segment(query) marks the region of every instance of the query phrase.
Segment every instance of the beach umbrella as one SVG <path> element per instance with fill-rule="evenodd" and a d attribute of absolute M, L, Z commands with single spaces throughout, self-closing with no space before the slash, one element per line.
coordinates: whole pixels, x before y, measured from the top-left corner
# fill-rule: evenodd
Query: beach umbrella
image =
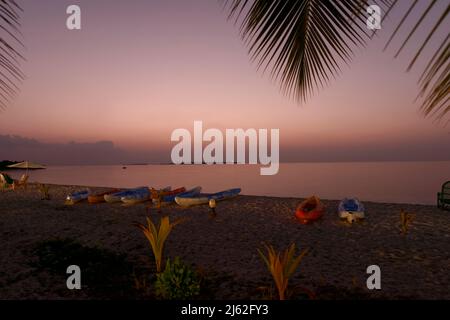
<path fill-rule="evenodd" d="M 27 161 L 23 161 L 25 162 L 16 163 L 18 164 L 9 165 L 8 168 L 21 169 L 26 169 L 27 175 L 28 173 L 28 169 L 45 169 L 46 167 L 42 165 Z"/>

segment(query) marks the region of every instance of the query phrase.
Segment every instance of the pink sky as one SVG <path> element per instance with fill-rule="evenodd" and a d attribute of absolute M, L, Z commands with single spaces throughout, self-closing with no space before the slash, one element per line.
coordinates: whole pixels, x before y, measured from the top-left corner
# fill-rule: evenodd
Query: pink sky
<path fill-rule="evenodd" d="M 17 135 L 49 143 L 113 141 L 116 146 L 126 150 L 170 149 L 170 133 L 177 128 L 192 128 L 194 120 L 203 120 L 204 127 L 229 128 L 279 128 L 282 148 L 301 151 L 302 147 L 314 145 L 326 150 L 329 146 L 350 145 L 381 149 L 385 146 L 443 143 L 450 146 L 449 129 L 423 118 L 419 111 L 419 104 L 413 102 L 418 90 L 416 73 L 404 73 L 413 53 L 412 49 L 398 59 L 393 59 L 393 49 L 383 53 L 382 48 L 392 31 L 393 21 L 386 22 L 378 38 L 365 49 L 359 50 L 351 67 L 342 66 L 344 73 L 302 107 L 281 94 L 278 85 L 255 69 L 239 36 L 238 27 L 226 20 L 226 14 L 215 0 L 170 1 L 77 1 L 82 10 L 82 31 L 70 31 L 65 28 L 65 8 L 74 1 L 22 0 L 21 4 L 25 10 L 22 21 L 27 62 L 22 65 L 27 77 L 18 98 L 0 117 L 0 135 Z"/>

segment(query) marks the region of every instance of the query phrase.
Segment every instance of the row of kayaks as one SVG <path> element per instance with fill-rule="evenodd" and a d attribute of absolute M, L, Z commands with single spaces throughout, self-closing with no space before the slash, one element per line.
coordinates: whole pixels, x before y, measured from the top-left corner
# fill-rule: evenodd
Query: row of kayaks
<path fill-rule="evenodd" d="M 143 186 L 135 188 L 120 190 L 117 189 L 106 191 L 93 192 L 89 189 L 76 192 L 69 194 L 66 198 L 66 204 L 74 204 L 86 200 L 92 204 L 107 202 L 108 203 L 117 203 L 121 202 L 126 205 L 132 205 L 149 201 L 156 203 L 168 203 L 175 202 L 179 205 L 185 207 L 209 203 L 212 199 L 216 201 L 224 200 L 235 197 L 241 192 L 241 188 L 236 188 L 214 193 L 201 193 L 202 188 L 198 186 L 188 190 L 184 187 L 179 188 L 172 190 L 170 186 L 162 189 L 154 189 Z"/>
<path fill-rule="evenodd" d="M 303 224 L 307 224 L 317 220 L 323 216 L 325 211 L 325 207 L 318 197 L 313 196 L 300 203 L 297 207 L 295 215 L 298 220 Z M 354 222 L 365 217 L 365 212 L 364 205 L 356 198 L 345 198 L 340 201 L 338 208 L 338 216 L 342 219 L 346 219 L 350 223 Z"/>

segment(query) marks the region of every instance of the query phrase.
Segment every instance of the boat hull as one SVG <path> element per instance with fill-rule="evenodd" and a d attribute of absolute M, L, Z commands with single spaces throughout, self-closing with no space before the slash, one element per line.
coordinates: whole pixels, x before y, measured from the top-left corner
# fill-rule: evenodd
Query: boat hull
<path fill-rule="evenodd" d="M 75 204 L 87 199 L 89 194 L 89 190 L 83 190 L 85 191 L 76 192 L 71 194 L 66 197 L 66 204 L 71 205 Z"/>
<path fill-rule="evenodd" d="M 186 192 L 186 188 L 185 187 L 181 187 L 173 190 L 167 190 L 167 188 L 162 190 L 163 191 L 155 192 L 154 194 L 152 193 L 151 199 L 154 204 L 157 204 L 159 200 L 159 197 L 161 197 L 161 202 L 165 203 L 166 202 L 173 202 L 176 196 Z"/>
<path fill-rule="evenodd" d="M 109 194 L 104 196 L 105 201 L 109 203 L 114 203 L 121 202 L 122 197 L 124 197 L 134 193 L 135 192 L 140 190 L 149 189 L 146 187 L 138 187 L 140 188 L 136 188 L 122 191 L 115 193 Z"/>
<path fill-rule="evenodd" d="M 339 216 L 342 220 L 343 219 L 347 220 L 347 222 L 352 223 L 361 219 L 364 219 L 365 217 L 365 213 L 362 211 L 341 211 L 339 212 Z"/>
<path fill-rule="evenodd" d="M 175 197 L 175 201 L 179 206 L 187 207 L 197 205 L 208 204 L 211 199 L 213 199 L 216 201 L 221 201 L 235 197 L 241 192 L 241 188 L 234 188 L 236 189 L 231 189 L 223 191 L 213 194 L 201 194 L 197 196 L 179 196 Z"/>
<path fill-rule="evenodd" d="M 128 205 L 132 205 L 144 202 L 150 200 L 151 193 L 149 189 L 147 187 L 146 189 L 136 190 L 136 191 L 121 197 L 121 201 L 125 204 Z"/>
<path fill-rule="evenodd" d="M 295 216 L 296 214 L 296 218 L 303 224 L 308 224 L 315 221 L 319 219 L 323 216 L 324 212 L 324 210 L 317 210 L 306 212 L 301 210 L 297 210 Z"/>
<path fill-rule="evenodd" d="M 295 215 L 299 222 L 303 224 L 308 224 L 320 219 L 323 216 L 325 209 L 324 205 L 321 202 L 319 198 L 314 196 L 305 200 L 298 205 Z"/>
<path fill-rule="evenodd" d="M 347 221 L 347 222 L 352 223 L 358 220 L 366 218 L 365 217 L 365 212 L 363 204 L 356 198 L 344 198 L 340 203 L 338 207 L 338 212 L 339 218 L 348 220 Z"/>
<path fill-rule="evenodd" d="M 106 202 L 105 197 L 105 195 L 108 195 L 122 191 L 124 190 L 115 189 L 110 191 L 97 193 L 93 194 L 89 194 L 88 198 L 87 198 L 89 203 L 91 204 L 95 204 L 102 203 Z"/>

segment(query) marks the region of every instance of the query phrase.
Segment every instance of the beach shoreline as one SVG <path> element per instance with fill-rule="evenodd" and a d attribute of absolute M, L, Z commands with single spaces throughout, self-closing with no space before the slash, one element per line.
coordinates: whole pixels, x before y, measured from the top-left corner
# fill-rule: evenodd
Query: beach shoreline
<path fill-rule="evenodd" d="M 165 256 L 172 258 L 178 256 L 188 263 L 200 268 L 215 279 L 210 299 L 260 299 L 265 296 L 258 288 L 274 285 L 270 276 L 257 252 L 266 242 L 280 251 L 295 242 L 298 251 L 305 248 L 310 250 L 290 282 L 293 288 L 303 286 L 316 293 L 325 288 L 331 288 L 327 294 L 317 294 L 317 299 L 346 298 L 345 292 L 357 292 L 362 299 L 450 299 L 450 274 L 447 269 L 450 264 L 450 214 L 428 205 L 364 202 L 367 217 L 362 221 L 352 225 L 338 219 L 336 200 L 323 200 L 328 209 L 322 219 L 310 225 L 300 225 L 294 215 L 296 206 L 303 199 L 244 195 L 217 204 L 217 218 L 210 218 L 210 209 L 206 206 L 183 208 L 172 205 L 163 207 L 160 214 L 156 209 L 147 209 L 146 203 L 128 207 L 117 204 L 102 204 L 90 205 L 86 202 L 71 206 L 64 206 L 65 195 L 86 188 L 82 186 L 49 185 L 51 200 L 42 200 L 35 184 L 31 184 L 27 190 L 0 192 L 0 239 L 3 244 L 0 273 L 0 299 L 99 299 L 88 290 L 70 291 L 65 286 L 65 270 L 56 274 L 35 267 L 36 255 L 34 249 L 38 243 L 54 239 L 70 239 L 87 247 L 98 247 L 124 256 L 138 269 L 150 273 L 153 267 L 153 255 L 146 239 L 132 223 L 137 222 L 144 223 L 148 215 L 155 221 L 165 214 L 171 218 L 188 217 L 187 221 L 175 227 L 167 240 Z M 383 289 L 371 291 L 366 288 L 367 270 L 368 265 L 380 265 Z M 401 235 L 399 229 L 401 209 L 416 215 L 408 235 Z M 101 299 L 114 298 L 102 294 Z M 293 299 L 302 297 L 294 294 Z M 328 294 L 335 289 L 335 295 Z M 90 187 L 95 190 L 104 188 Z"/>

